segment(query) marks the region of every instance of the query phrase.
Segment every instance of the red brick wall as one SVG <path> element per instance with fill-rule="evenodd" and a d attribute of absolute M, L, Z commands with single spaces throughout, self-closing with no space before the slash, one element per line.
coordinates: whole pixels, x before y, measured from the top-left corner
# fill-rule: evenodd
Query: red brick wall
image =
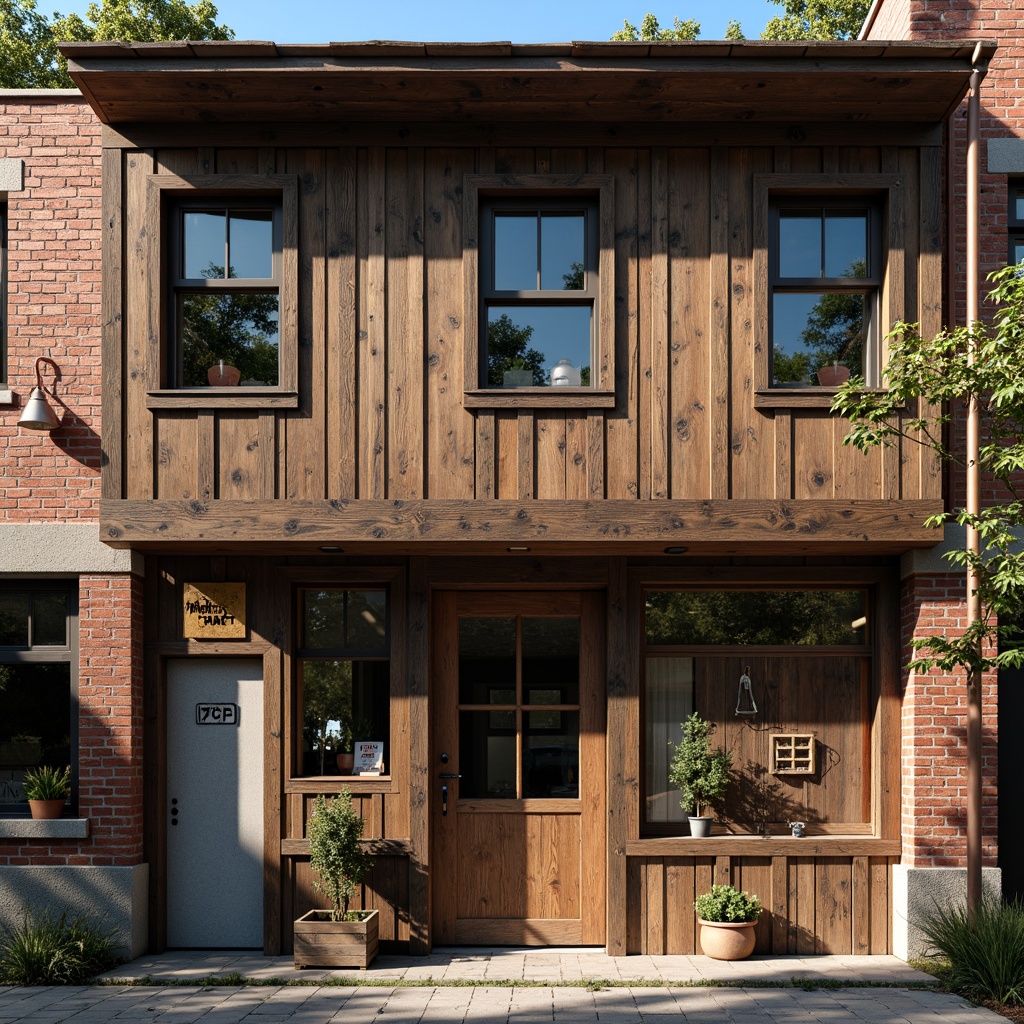
<path fill-rule="evenodd" d="M 915 867 L 964 867 L 966 860 L 966 683 L 964 675 L 933 670 L 928 673 L 905 673 L 902 718 L 902 815 L 903 863 Z M 962 631 L 966 624 L 965 578 L 956 574 L 915 575 L 904 581 L 901 607 L 905 665 L 913 655 L 909 644 L 913 637 Z M 983 680 L 983 845 L 985 865 L 995 866 L 997 850 L 997 690 L 994 672 Z"/>
<path fill-rule="evenodd" d="M 0 864 L 131 865 L 142 861 L 143 787 L 142 738 L 142 580 L 130 575 L 81 577 L 79 589 L 79 816 L 90 820 L 90 837 L 86 840 L 14 841 L 0 842 Z"/>
<path fill-rule="evenodd" d="M 21 405 L 0 405 L 0 520 L 51 522 L 97 518 L 100 456 L 101 178 L 100 125 L 83 99 L 59 94 L 55 100 L 0 98 L 0 157 L 25 160 L 25 189 L 8 195 L 8 384 L 24 401 L 35 382 L 34 363 L 40 354 L 53 358 L 63 374 L 56 392 L 67 408 L 60 410 L 64 425 L 52 436 L 16 428 Z"/>

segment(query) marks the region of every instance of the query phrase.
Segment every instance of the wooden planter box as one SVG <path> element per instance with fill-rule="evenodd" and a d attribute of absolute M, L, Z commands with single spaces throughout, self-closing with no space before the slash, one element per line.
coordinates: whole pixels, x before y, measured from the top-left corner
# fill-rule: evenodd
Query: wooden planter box
<path fill-rule="evenodd" d="M 377 955 L 378 945 L 379 911 L 375 910 L 364 912 L 367 916 L 359 922 L 330 921 L 330 911 L 312 910 L 294 922 L 294 963 L 296 970 L 305 967 L 356 967 L 365 970 Z"/>

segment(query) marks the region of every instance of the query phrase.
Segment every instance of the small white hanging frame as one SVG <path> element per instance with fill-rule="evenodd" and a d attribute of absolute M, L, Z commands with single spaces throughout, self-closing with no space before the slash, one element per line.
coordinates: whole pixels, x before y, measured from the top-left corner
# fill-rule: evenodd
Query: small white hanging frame
<path fill-rule="evenodd" d="M 754 716 L 759 712 L 752 690 L 752 683 L 749 674 L 749 665 L 739 679 L 735 716 Z M 747 700 L 744 702 L 744 693 L 746 693 Z"/>

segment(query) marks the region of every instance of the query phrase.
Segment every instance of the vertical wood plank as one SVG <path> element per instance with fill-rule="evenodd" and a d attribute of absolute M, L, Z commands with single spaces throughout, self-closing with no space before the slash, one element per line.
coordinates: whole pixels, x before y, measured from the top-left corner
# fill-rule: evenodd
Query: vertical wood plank
<path fill-rule="evenodd" d="M 536 427 L 536 453 L 537 459 L 536 498 L 566 499 L 567 448 L 566 443 L 566 418 L 563 412 L 541 412 L 535 417 Z"/>
<path fill-rule="evenodd" d="M 473 170 L 472 155 L 462 150 L 433 149 L 428 151 L 424 190 L 426 213 L 425 241 L 427 317 L 427 380 L 426 385 L 427 459 L 426 498 L 472 498 L 475 484 L 474 455 L 474 423 L 472 415 L 463 407 L 463 346 L 462 183 L 464 176 Z"/>
<path fill-rule="evenodd" d="M 606 423 L 607 478 L 605 482 L 606 496 L 611 499 L 634 499 L 638 497 L 638 436 L 637 427 L 638 405 L 640 319 L 638 269 L 638 178 L 639 172 L 637 151 L 629 149 L 608 150 L 605 158 L 606 170 L 615 177 L 615 301 L 616 317 L 615 326 L 616 350 L 615 377 L 616 407 L 608 412 Z"/>
<path fill-rule="evenodd" d="M 160 262 L 157 244 L 161 212 L 157 191 L 147 187 L 148 176 L 153 172 L 154 160 L 151 151 L 128 152 L 125 158 L 126 193 L 124 286 L 126 295 L 124 333 L 127 343 L 124 371 L 125 380 L 135 383 L 124 391 L 125 402 L 124 417 L 128 426 L 125 475 L 122 487 L 123 496 L 129 499 L 152 498 L 155 494 L 154 445 L 154 420 L 145 404 L 146 390 L 160 383 L 160 345 L 163 294 L 160 282 Z"/>
<path fill-rule="evenodd" d="M 644 933 L 645 951 L 648 955 L 662 955 L 666 952 L 665 939 L 665 876 L 663 858 L 649 858 L 646 862 L 646 874 L 644 882 L 645 897 L 644 904 L 646 909 Z"/>
<path fill-rule="evenodd" d="M 670 403 L 669 399 L 670 367 L 669 351 L 671 340 L 670 326 L 669 193 L 670 174 L 668 152 L 664 147 L 654 147 L 651 157 L 651 206 L 649 311 L 650 331 L 645 333 L 649 338 L 649 353 L 641 380 L 648 393 L 641 425 L 647 420 L 649 439 L 641 448 L 650 452 L 650 488 L 640 492 L 655 499 L 667 499 L 671 492 L 669 449 L 669 435 Z"/>
<path fill-rule="evenodd" d="M 777 500 L 790 500 L 793 496 L 792 483 L 793 467 L 792 413 L 788 410 L 776 409 L 774 413 L 775 447 L 775 488 L 774 495 Z"/>
<path fill-rule="evenodd" d="M 580 716 L 580 802 L 584 832 L 575 842 L 570 857 L 580 859 L 581 942 L 586 945 L 603 943 L 605 939 L 605 910 L 604 901 L 607 852 L 604 834 L 607 811 L 605 750 L 606 722 L 605 686 L 607 677 L 604 645 L 607 632 L 605 617 L 605 596 L 599 591 L 587 591 L 580 595 L 581 618 L 580 651 L 587 652 L 580 664 L 581 711 Z"/>
<path fill-rule="evenodd" d="M 122 278 L 126 226 L 123 207 L 124 187 L 123 152 L 118 149 L 103 149 L 102 154 L 102 222 L 101 266 L 103 286 L 101 300 L 101 342 L 102 362 L 101 395 L 102 463 L 101 494 L 104 499 L 119 499 L 124 497 L 124 394 L 124 331 L 126 304 L 125 283 Z"/>
<path fill-rule="evenodd" d="M 869 857 L 853 857 L 851 902 L 852 906 L 852 953 L 856 955 L 868 955 L 871 951 L 871 901 L 869 863 Z"/>
<path fill-rule="evenodd" d="M 326 333 L 325 245 L 326 231 L 324 208 L 326 196 L 324 153 L 316 150 L 289 150 L 287 156 L 287 172 L 299 175 L 298 203 L 299 239 L 298 280 L 302 282 L 298 302 L 298 359 L 299 405 L 284 421 L 286 463 L 284 487 L 288 500 L 313 500 L 325 497 L 325 452 L 322 440 L 326 433 L 325 408 L 325 355 L 323 343 Z"/>
<path fill-rule="evenodd" d="M 929 338 L 937 334 L 942 326 L 942 252 L 943 248 L 942 225 L 942 150 L 936 146 L 921 149 L 920 194 L 920 225 L 919 284 L 920 328 L 922 337 Z M 937 455 L 925 446 L 921 451 L 920 499 L 940 498 L 942 494 L 942 467 Z M 931 418 L 941 413 L 938 407 L 924 407 L 921 414 L 923 418 Z"/>
<path fill-rule="evenodd" d="M 388 305 L 386 290 L 385 249 L 385 157 L 383 148 L 374 147 L 359 152 L 358 173 L 361 184 L 357 209 L 357 248 L 359 265 L 357 354 L 358 464 L 357 477 L 359 498 L 382 499 L 385 495 L 385 428 L 386 352 Z"/>
<path fill-rule="evenodd" d="M 771 869 L 770 908 L 772 927 L 771 953 L 781 957 L 789 952 L 789 919 L 790 915 L 789 890 L 787 859 L 781 856 L 772 857 Z"/>
<path fill-rule="evenodd" d="M 679 858 L 665 858 L 665 953 L 688 955 L 695 953 L 695 934 L 693 914 L 694 889 L 692 861 Z"/>
<path fill-rule="evenodd" d="M 712 374 L 725 375 L 724 366 L 716 366 L 710 349 L 714 339 L 710 328 L 716 312 L 707 305 L 711 294 L 710 179 L 709 151 L 702 149 L 672 149 L 669 156 L 669 266 L 671 314 L 668 376 L 670 383 L 668 427 L 670 498 L 711 498 L 712 483 L 714 405 L 712 399 Z"/>
<path fill-rule="evenodd" d="M 708 357 L 711 387 L 710 402 L 711 439 L 710 450 L 710 464 L 711 498 L 728 498 L 730 494 L 731 465 L 730 424 L 730 318 L 729 275 L 729 165 L 728 150 L 716 146 L 711 151 L 710 182 L 710 245 L 709 334 Z"/>
<path fill-rule="evenodd" d="M 155 498 L 186 500 L 198 499 L 198 417 L 190 411 L 163 410 L 159 418 L 155 418 L 153 436 L 157 453 L 157 474 L 153 485 Z"/>
<path fill-rule="evenodd" d="M 627 874 L 626 841 L 638 832 L 639 772 L 639 740 L 635 701 L 638 694 L 638 638 L 633 635 L 638 626 L 634 606 L 639 599 L 638 588 L 629 588 L 625 558 L 610 558 L 608 567 L 609 575 L 607 598 L 607 788 L 608 816 L 607 843 L 606 936 L 607 950 L 610 955 L 627 954 L 627 918 L 636 890 L 631 888 Z"/>
<path fill-rule="evenodd" d="M 535 495 L 534 470 L 534 410 L 520 410 L 517 415 L 516 454 L 517 476 L 517 487 L 516 498 L 521 499 L 532 499 Z"/>
<path fill-rule="evenodd" d="M 215 478 L 216 440 L 216 415 L 214 410 L 204 409 L 197 413 L 197 475 L 196 494 L 201 502 L 208 503 L 217 497 Z"/>
<path fill-rule="evenodd" d="M 850 901 L 852 882 L 852 867 L 849 861 L 838 858 L 823 857 L 816 860 L 816 914 L 817 952 L 829 954 L 849 954 L 852 948 Z"/>
<path fill-rule="evenodd" d="M 884 339 L 895 323 L 905 318 L 907 252 L 906 247 L 906 219 L 905 188 L 890 188 L 889 197 L 886 279 L 882 297 L 883 317 L 880 325 L 879 362 L 880 368 L 884 368 L 888 358 L 888 342 Z M 896 501 L 900 496 L 900 444 L 891 444 L 881 448 L 881 498 Z M 883 173 L 899 174 L 899 152 L 895 146 L 883 147 L 881 165 Z"/>
<path fill-rule="evenodd" d="M 791 861 L 791 891 L 790 898 L 791 916 L 794 902 L 797 910 L 796 919 L 795 952 L 799 955 L 811 955 L 823 951 L 816 939 L 816 925 L 815 912 L 817 903 L 815 862 L 813 858 L 796 858 Z"/>
<path fill-rule="evenodd" d="M 328 296 L 326 323 L 326 377 L 331 395 L 329 428 L 325 440 L 328 497 L 355 497 L 357 469 L 356 386 L 357 367 L 356 350 L 356 208 L 359 196 L 355 149 L 347 148 L 340 150 L 329 150 L 325 156 L 328 196 L 325 231 L 327 252 Z"/>
<path fill-rule="evenodd" d="M 714 884 L 721 885 L 733 885 L 732 870 L 732 858 L 727 855 L 720 855 L 715 857 L 714 862 Z"/>
<path fill-rule="evenodd" d="M 623 937 L 623 951 L 621 955 L 646 953 L 646 930 L 644 926 L 646 915 L 646 887 L 644 882 L 646 863 L 645 859 L 637 857 L 623 858 L 623 888 L 630 893 L 630 899 L 623 905 L 620 927 Z"/>
<path fill-rule="evenodd" d="M 892 893 L 891 886 L 891 862 L 888 858 L 872 857 L 869 861 L 870 906 L 870 954 L 892 954 L 891 934 Z"/>

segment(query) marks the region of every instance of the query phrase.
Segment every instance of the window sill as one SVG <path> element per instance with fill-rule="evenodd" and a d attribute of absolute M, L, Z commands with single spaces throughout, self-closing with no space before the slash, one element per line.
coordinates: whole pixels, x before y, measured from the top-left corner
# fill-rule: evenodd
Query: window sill
<path fill-rule="evenodd" d="M 836 389 L 817 386 L 809 386 L 800 388 L 780 388 L 762 389 L 755 392 L 754 401 L 755 408 L 831 408 L 836 394 Z"/>
<path fill-rule="evenodd" d="M 299 403 L 298 392 L 273 388 L 215 388 L 211 387 L 182 390 L 165 390 L 148 392 L 146 406 L 151 409 L 164 408 L 176 409 L 233 408 L 297 408 Z"/>
<path fill-rule="evenodd" d="M 329 776 L 325 777 L 291 778 L 285 781 L 285 793 L 337 795 L 342 787 L 347 787 L 353 794 L 368 793 L 393 793 L 398 791 L 396 785 L 390 776 Z"/>
<path fill-rule="evenodd" d="M 545 387 L 503 390 L 497 389 L 468 390 L 464 392 L 464 407 L 469 408 L 555 408 L 559 409 L 574 408 L 613 408 L 616 403 L 615 392 L 584 388 L 557 388 Z"/>
<path fill-rule="evenodd" d="M 626 841 L 626 856 L 688 856 L 692 857 L 725 856 L 900 856 L 902 850 L 900 840 L 863 835 L 819 835 L 796 838 L 790 836 L 715 835 L 697 840 L 689 836 L 652 838 Z"/>
<path fill-rule="evenodd" d="M 27 840 L 76 839 L 86 839 L 89 835 L 90 820 L 86 818 L 36 819 L 25 818 L 0 819 L 0 840 L 9 839 Z"/>

